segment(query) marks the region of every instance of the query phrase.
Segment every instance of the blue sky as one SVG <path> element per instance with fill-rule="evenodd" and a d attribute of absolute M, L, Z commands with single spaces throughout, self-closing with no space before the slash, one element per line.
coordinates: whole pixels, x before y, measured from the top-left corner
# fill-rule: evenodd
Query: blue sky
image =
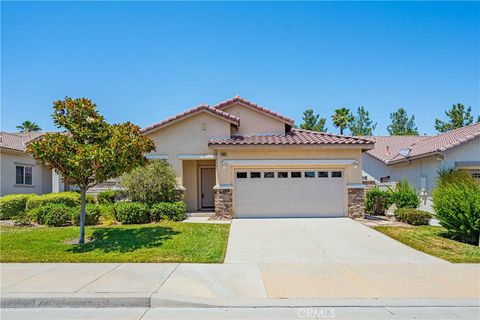
<path fill-rule="evenodd" d="M 45 130 L 54 129 L 51 119 L 52 101 L 68 96 L 75 97 L 85 96 L 94 100 L 109 122 L 131 121 L 141 126 L 146 126 L 201 103 L 213 104 L 238 95 L 293 118 L 300 124 L 303 110 L 310 107 L 328 119 L 327 126 L 330 132 L 338 132 L 329 121 L 334 108 L 365 106 L 378 125 L 375 134 L 387 134 L 390 112 L 402 107 L 415 116 L 420 133 L 434 134 L 434 117 L 443 117 L 445 109 L 458 102 L 472 107 L 475 116 L 479 114 L 480 88 L 480 6 L 478 2 L 458 3 L 436 2 L 316 3 L 309 2 L 295 3 L 231 3 L 92 2 L 82 3 L 60 2 L 1 2 L 1 126 L 3 131 L 14 131 L 16 125 L 25 120 L 35 121 Z"/>

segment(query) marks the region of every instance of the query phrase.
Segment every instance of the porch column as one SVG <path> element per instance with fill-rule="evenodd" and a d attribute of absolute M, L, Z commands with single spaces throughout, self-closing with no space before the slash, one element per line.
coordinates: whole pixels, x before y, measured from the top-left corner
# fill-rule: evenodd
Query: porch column
<path fill-rule="evenodd" d="M 221 219 L 233 219 L 233 185 L 214 185 L 215 195 L 215 214 L 216 218 Z"/>
<path fill-rule="evenodd" d="M 60 174 L 55 171 L 57 170 L 52 170 L 52 193 L 56 193 L 65 191 L 65 186 L 64 182 L 63 182 Z"/>
<path fill-rule="evenodd" d="M 365 213 L 364 197 L 364 193 L 365 185 L 361 184 L 348 184 L 347 187 L 347 207 L 348 217 L 352 218 L 352 219 L 356 218 L 360 218 L 364 217 Z"/>

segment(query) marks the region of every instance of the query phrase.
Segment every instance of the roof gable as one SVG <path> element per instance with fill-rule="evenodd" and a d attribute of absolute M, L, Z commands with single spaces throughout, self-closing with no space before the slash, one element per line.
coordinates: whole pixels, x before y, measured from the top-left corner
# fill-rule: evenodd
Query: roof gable
<path fill-rule="evenodd" d="M 237 126 L 240 124 L 240 119 L 236 116 L 230 114 L 221 110 L 203 104 L 188 110 L 182 113 L 180 113 L 160 122 L 156 123 L 141 130 L 143 134 L 149 133 L 171 125 L 178 122 L 204 112 L 209 114 L 220 119 L 227 121 Z"/>
<path fill-rule="evenodd" d="M 246 107 L 250 108 L 258 112 L 260 112 L 276 119 L 288 125 L 293 126 L 294 122 L 293 120 L 271 110 L 258 105 L 239 96 L 236 96 L 231 99 L 221 102 L 213 106 L 213 107 L 221 110 L 226 109 L 231 106 L 235 104 L 239 104 Z"/>

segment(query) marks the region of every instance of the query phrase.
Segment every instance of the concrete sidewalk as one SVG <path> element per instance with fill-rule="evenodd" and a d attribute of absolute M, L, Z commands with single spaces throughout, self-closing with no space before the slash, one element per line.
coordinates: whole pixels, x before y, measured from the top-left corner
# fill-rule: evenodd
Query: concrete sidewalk
<path fill-rule="evenodd" d="M 10 308 L 49 307 L 186 307 L 243 307 L 247 306 L 274 307 L 331 305 L 364 307 L 385 305 L 396 306 L 419 304 L 423 306 L 477 306 L 480 298 L 480 266 L 461 264 L 377 264 L 162 264 L 15 264 L 1 264 L 1 299 L 2 307 Z"/>

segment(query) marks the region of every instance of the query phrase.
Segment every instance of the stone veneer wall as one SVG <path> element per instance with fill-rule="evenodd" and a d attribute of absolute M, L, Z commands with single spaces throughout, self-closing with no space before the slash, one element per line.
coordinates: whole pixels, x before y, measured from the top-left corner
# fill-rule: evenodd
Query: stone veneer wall
<path fill-rule="evenodd" d="M 348 211 L 348 217 L 353 218 L 357 218 L 364 217 L 365 213 L 364 198 L 364 188 L 348 188 L 348 201 L 347 205 Z"/>
<path fill-rule="evenodd" d="M 216 218 L 223 219 L 233 219 L 233 189 L 215 189 L 215 214 Z"/>

